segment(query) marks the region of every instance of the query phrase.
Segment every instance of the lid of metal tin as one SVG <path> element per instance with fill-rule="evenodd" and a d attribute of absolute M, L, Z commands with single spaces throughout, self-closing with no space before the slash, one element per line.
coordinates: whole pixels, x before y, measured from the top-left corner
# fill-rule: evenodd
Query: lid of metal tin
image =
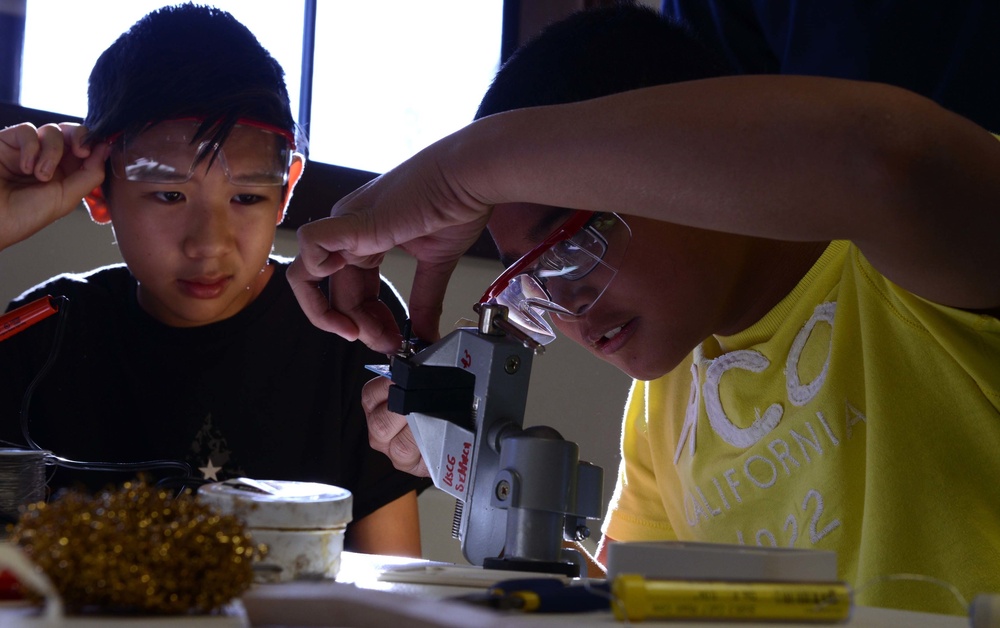
<path fill-rule="evenodd" d="M 352 518 L 353 497 L 350 491 L 336 486 L 318 483 L 272 480 L 253 480 L 246 477 L 201 486 L 198 491 L 198 498 L 214 506 L 222 513 L 235 515 L 241 518 L 249 528 L 294 529 L 316 529 L 343 528 Z"/>

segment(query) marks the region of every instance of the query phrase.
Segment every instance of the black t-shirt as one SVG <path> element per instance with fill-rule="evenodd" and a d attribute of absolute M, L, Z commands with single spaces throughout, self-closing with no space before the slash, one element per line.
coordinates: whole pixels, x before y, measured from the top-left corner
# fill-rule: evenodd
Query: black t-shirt
<path fill-rule="evenodd" d="M 61 275 L 39 286 L 9 305 L 11 309 L 45 295 L 68 297 L 69 303 L 63 311 L 0 343 L 0 438 L 13 445 L 25 446 L 20 426 L 21 404 L 31 381 L 42 368 L 53 345 L 60 316 L 65 316 L 65 332 L 54 363 L 32 393 L 28 409 L 29 433 L 38 446 L 69 460 L 92 462 L 184 461 L 196 479 L 214 481 L 237 477 L 324 482 L 352 491 L 355 521 L 408 492 L 425 488 L 429 482 L 395 470 L 388 458 L 370 448 L 361 400 L 361 386 L 373 376 L 363 365 L 386 362 L 387 357 L 314 327 L 302 312 L 285 277 L 286 263 L 272 259 L 275 271 L 264 291 L 243 311 L 224 321 L 193 328 L 168 327 L 148 315 L 137 303 L 135 280 L 123 264 L 99 269 L 84 275 Z M 56 468 L 49 484 L 52 489 L 82 483 L 93 490 L 136 477 L 137 471 L 109 472 Z M 406 312 L 391 287 L 383 281 L 381 295 L 401 321 Z M 178 472 L 149 473 L 151 480 Z"/>

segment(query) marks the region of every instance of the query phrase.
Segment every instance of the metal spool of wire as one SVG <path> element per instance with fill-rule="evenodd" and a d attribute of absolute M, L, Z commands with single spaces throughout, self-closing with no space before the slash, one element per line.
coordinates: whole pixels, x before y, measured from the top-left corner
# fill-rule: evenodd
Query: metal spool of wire
<path fill-rule="evenodd" d="M 46 485 L 46 463 L 52 452 L 30 449 L 0 448 L 0 523 L 16 522 L 19 516 L 21 506 L 44 500 Z"/>

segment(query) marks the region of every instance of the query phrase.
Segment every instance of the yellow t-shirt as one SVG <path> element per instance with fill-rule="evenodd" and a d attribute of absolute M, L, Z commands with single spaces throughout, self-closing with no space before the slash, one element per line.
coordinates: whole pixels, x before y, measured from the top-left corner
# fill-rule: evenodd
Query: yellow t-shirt
<path fill-rule="evenodd" d="M 673 539 L 815 548 L 837 551 L 840 576 L 855 586 L 858 604 L 948 613 L 963 613 L 952 593 L 926 580 L 933 577 L 955 585 L 967 599 L 986 591 L 1000 592 L 1000 320 L 934 304 L 897 287 L 878 273 L 852 244 L 835 241 L 791 293 L 753 327 L 735 336 L 710 338 L 674 371 L 655 381 L 633 384 L 622 439 L 623 462 L 603 532 L 620 541 Z"/>

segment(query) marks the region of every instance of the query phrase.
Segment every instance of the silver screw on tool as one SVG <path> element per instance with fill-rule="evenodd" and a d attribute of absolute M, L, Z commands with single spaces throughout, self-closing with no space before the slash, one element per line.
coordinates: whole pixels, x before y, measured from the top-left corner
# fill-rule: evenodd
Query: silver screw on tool
<path fill-rule="evenodd" d="M 510 483 L 506 480 L 501 480 L 497 485 L 495 491 L 496 496 L 499 500 L 504 501 L 509 497 L 510 491 Z"/>

